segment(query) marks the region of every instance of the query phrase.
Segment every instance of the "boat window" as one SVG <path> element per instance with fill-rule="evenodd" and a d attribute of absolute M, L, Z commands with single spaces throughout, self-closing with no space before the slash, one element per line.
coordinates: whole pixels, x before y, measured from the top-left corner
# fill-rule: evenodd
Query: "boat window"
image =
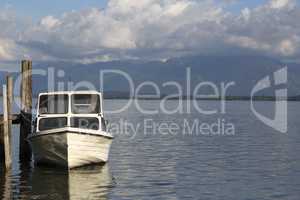
<path fill-rule="evenodd" d="M 42 131 L 54 129 L 58 128 L 62 128 L 67 126 L 67 118 L 63 117 L 59 117 L 61 118 L 43 118 L 39 120 L 39 130 Z"/>
<path fill-rule="evenodd" d="M 68 95 L 64 94 L 60 94 L 62 95 L 44 95 L 40 96 L 39 114 L 64 114 L 68 113 Z"/>
<path fill-rule="evenodd" d="M 99 95 L 95 94 L 75 94 L 73 95 L 72 96 L 72 113 L 77 114 L 95 114 L 100 113 L 100 99 Z"/>
<path fill-rule="evenodd" d="M 98 118 L 86 117 L 72 117 L 71 120 L 71 127 L 78 128 L 86 129 L 99 130 L 99 122 Z"/>

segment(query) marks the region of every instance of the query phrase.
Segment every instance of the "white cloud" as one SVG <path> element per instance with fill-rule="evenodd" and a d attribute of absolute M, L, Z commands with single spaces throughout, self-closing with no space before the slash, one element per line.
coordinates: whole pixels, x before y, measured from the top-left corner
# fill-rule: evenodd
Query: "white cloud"
<path fill-rule="evenodd" d="M 18 27 L 23 27 L 27 25 L 27 22 L 24 20 L 18 19 L 13 11 L 8 8 L 10 7 L 4 9 L 0 9 L 0 28 L 1 26 L 0 33 L 0 61 L 7 60 L 5 61 L 14 60 L 18 57 L 22 57 L 21 56 L 24 50 L 24 48 L 17 45 L 17 41 L 20 34 L 18 31 Z"/>
<path fill-rule="evenodd" d="M 262 5 L 253 9 L 242 9 L 240 17 L 232 17 L 232 22 L 227 22 L 228 26 L 229 41 L 233 44 L 248 49 L 256 50 L 260 53 L 278 57 L 295 57 L 299 55 L 300 51 L 299 46 L 295 45 L 299 43 L 300 29 L 297 20 L 300 16 L 300 9 L 296 5 L 294 1 L 288 0 L 270 0 L 266 5 Z"/>
<path fill-rule="evenodd" d="M 161 58 L 167 56 L 172 56 L 172 52 L 180 50 L 185 51 L 185 47 L 197 45 L 194 40 L 206 35 L 211 36 L 210 32 L 213 27 L 222 20 L 222 10 L 210 1 L 197 2 L 189 0 L 166 0 L 162 1 L 158 0 L 147 0 L 143 1 L 127 0 L 111 0 L 105 10 L 93 9 L 75 12 L 66 13 L 59 19 L 49 16 L 42 19 L 40 23 L 26 30 L 22 36 L 22 44 L 28 48 L 48 54 L 52 57 L 57 57 L 60 59 L 76 59 L 80 58 L 93 60 L 104 55 L 110 55 L 113 59 L 119 56 L 122 58 L 135 57 L 133 58 L 144 57 Z M 200 26 L 207 26 L 209 30 L 202 30 Z"/>
<path fill-rule="evenodd" d="M 165 11 L 164 13 L 167 17 L 168 16 L 174 17 L 179 15 L 182 14 L 187 7 L 192 4 L 191 2 L 183 1 L 179 2 L 177 2 L 169 6 L 168 7 Z"/>
<path fill-rule="evenodd" d="M 15 18 L 0 14 L 0 25 L 8 28 L 0 30 L 0 39 L 7 42 L 0 42 L 0 59 L 18 59 L 26 54 L 34 59 L 47 59 L 80 60 L 84 62 L 93 62 L 99 60 L 138 58 L 164 59 L 170 57 L 188 54 L 213 54 L 228 53 L 228 49 L 237 48 L 240 53 L 250 50 L 267 55 L 285 57 L 297 57 L 300 53 L 299 41 L 300 35 L 300 28 L 297 21 L 300 17 L 300 9 L 294 0 L 270 0 L 264 4 L 252 9 L 244 7 L 239 15 L 231 13 L 221 4 L 213 0 L 110 0 L 106 8 L 102 10 L 96 8 L 85 10 L 68 12 L 59 17 L 47 16 L 41 19 L 39 23 L 24 27 L 16 33 L 17 28 L 10 25 L 12 21 L 19 21 Z M 17 44 L 19 48 L 12 48 Z M 236 2 L 223 0 L 223 2 Z"/>
<path fill-rule="evenodd" d="M 241 36 L 230 36 L 232 37 L 228 37 L 226 41 L 229 43 L 233 44 L 246 48 L 260 50 L 266 50 L 266 51 L 271 49 L 271 46 L 265 43 L 260 43 L 258 42 L 254 39 L 249 37 Z"/>
<path fill-rule="evenodd" d="M 270 3 L 270 7 L 274 9 L 278 9 L 285 8 L 285 7 L 293 5 L 294 2 L 290 0 L 271 0 Z"/>
<path fill-rule="evenodd" d="M 241 14 L 245 21 L 248 21 L 249 20 L 251 16 L 251 12 L 249 8 L 244 8 L 243 10 L 242 8 Z"/>
<path fill-rule="evenodd" d="M 290 56 L 294 54 L 296 49 L 295 45 L 293 44 L 291 40 L 287 39 L 286 39 L 282 41 L 281 41 L 278 47 L 279 54 L 280 52 L 281 54 L 286 56 Z"/>
<path fill-rule="evenodd" d="M 8 40 L 2 39 L 0 37 L 0 59 L 8 60 L 13 58 L 13 56 L 11 54 L 11 49 L 13 45 L 11 41 L 6 41 Z"/>
<path fill-rule="evenodd" d="M 61 24 L 60 21 L 52 16 L 47 16 L 43 18 L 42 17 L 40 24 L 42 26 L 47 29 L 51 29 L 56 27 L 54 26 L 57 26 Z"/>

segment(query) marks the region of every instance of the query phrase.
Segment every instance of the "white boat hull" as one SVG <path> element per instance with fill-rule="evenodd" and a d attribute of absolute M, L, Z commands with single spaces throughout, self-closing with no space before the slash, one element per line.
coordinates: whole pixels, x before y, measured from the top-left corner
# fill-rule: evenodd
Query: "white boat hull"
<path fill-rule="evenodd" d="M 107 162 L 110 148 L 113 139 L 102 135 L 90 134 L 68 131 L 55 133 L 45 134 L 38 134 L 30 136 L 29 139 L 32 147 L 34 158 L 35 163 L 43 163 L 54 164 L 59 165 L 64 167 L 73 168 L 90 164 L 97 163 L 103 163 Z"/>

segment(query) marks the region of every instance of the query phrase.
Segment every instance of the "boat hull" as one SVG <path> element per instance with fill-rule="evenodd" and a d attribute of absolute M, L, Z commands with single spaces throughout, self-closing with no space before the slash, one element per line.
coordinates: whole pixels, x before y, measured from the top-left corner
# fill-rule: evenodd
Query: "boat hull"
<path fill-rule="evenodd" d="M 32 147 L 34 158 L 35 163 L 53 164 L 69 168 L 73 168 L 96 163 L 103 163 L 107 162 L 112 139 L 101 135 L 88 134 L 67 131 L 65 132 L 54 133 L 48 134 L 38 134 L 31 137 L 29 139 Z"/>

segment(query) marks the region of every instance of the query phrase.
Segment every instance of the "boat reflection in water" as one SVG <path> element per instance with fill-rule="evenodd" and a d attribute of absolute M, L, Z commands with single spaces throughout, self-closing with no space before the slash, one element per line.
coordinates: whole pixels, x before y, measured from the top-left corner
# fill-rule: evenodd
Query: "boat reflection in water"
<path fill-rule="evenodd" d="M 71 170 L 55 170 L 52 168 L 38 167 L 33 170 L 31 184 L 32 188 L 32 192 L 31 197 L 34 199 L 71 199 L 69 200 L 78 199 L 95 199 L 102 200 L 107 199 L 107 195 L 113 183 L 111 174 L 110 173 L 108 165 L 102 166 L 89 166 Z"/>
<path fill-rule="evenodd" d="M 109 191 L 113 185 L 113 182 L 112 177 L 109 171 L 108 165 L 105 165 L 101 167 L 95 167 L 84 169 L 79 169 L 71 170 L 69 173 L 69 193 L 70 199 L 107 199 L 107 195 Z"/>

